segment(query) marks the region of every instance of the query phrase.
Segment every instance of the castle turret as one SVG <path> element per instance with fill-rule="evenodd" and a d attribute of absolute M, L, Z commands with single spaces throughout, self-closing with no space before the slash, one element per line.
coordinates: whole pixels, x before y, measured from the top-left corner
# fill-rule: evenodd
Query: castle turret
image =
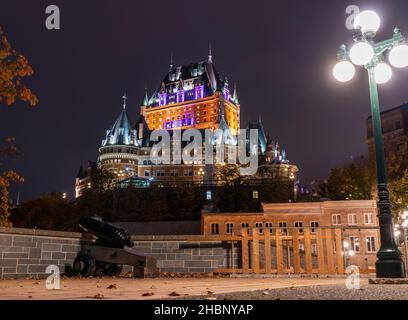
<path fill-rule="evenodd" d="M 126 111 L 126 102 L 127 98 L 125 94 L 123 97 L 123 109 L 111 128 L 107 130 L 106 135 L 99 150 L 99 155 L 98 166 L 103 169 L 110 171 L 115 176 L 115 180 L 118 181 L 137 175 L 137 170 L 138 160 L 137 155 L 139 151 L 140 141 L 138 138 L 137 129 L 132 126 Z"/>

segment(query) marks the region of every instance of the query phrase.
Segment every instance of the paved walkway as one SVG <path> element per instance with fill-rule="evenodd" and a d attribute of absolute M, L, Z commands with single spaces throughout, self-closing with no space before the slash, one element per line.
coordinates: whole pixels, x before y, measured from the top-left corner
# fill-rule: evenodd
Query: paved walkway
<path fill-rule="evenodd" d="M 162 299 L 183 298 L 221 294 L 265 290 L 269 290 L 310 286 L 320 286 L 345 285 L 345 278 L 193 278 L 147 279 L 112 278 L 90 278 L 86 279 L 61 279 L 60 290 L 47 290 L 45 280 L 0 280 L 0 299 L 37 299 L 42 300 L 53 299 L 57 300 L 64 299 L 74 300 L 83 299 Z"/>

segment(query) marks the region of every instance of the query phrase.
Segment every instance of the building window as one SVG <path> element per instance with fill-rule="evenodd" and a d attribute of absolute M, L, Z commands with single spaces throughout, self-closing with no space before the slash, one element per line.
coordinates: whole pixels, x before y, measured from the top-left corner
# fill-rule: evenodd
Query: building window
<path fill-rule="evenodd" d="M 211 224 L 211 234 L 219 234 L 219 225 L 217 224 Z"/>
<path fill-rule="evenodd" d="M 364 216 L 364 223 L 367 224 L 372 224 L 374 223 L 373 219 L 373 215 L 370 213 L 365 213 Z"/>
<path fill-rule="evenodd" d="M 145 177 L 149 177 L 150 175 L 150 171 L 144 171 L 144 175 Z"/>
<path fill-rule="evenodd" d="M 270 222 L 266 222 L 265 225 L 266 228 L 269 228 L 270 233 L 273 233 L 273 224 Z"/>
<path fill-rule="evenodd" d="M 249 228 L 249 224 L 247 223 L 243 223 L 242 222 L 241 227 L 247 229 Z"/>
<path fill-rule="evenodd" d="M 206 200 L 212 200 L 212 192 L 210 191 L 206 191 Z"/>
<path fill-rule="evenodd" d="M 227 223 L 226 226 L 226 233 L 228 234 L 232 234 L 233 230 L 233 223 Z"/>
<path fill-rule="evenodd" d="M 317 253 L 318 250 L 317 249 L 317 244 L 315 243 L 314 242 L 311 246 L 312 255 L 317 255 L 318 251 Z"/>
<path fill-rule="evenodd" d="M 281 228 L 281 232 L 283 235 L 287 235 L 288 231 L 287 226 L 287 222 L 279 222 L 279 228 Z"/>
<path fill-rule="evenodd" d="M 352 250 L 356 253 L 360 252 L 359 238 L 355 236 L 350 236 L 350 246 L 351 250 Z"/>
<path fill-rule="evenodd" d="M 255 228 L 258 229 L 259 233 L 263 234 L 261 233 L 263 233 L 263 228 L 262 230 L 263 224 L 261 222 L 257 222 L 256 224 L 255 222 Z"/>
<path fill-rule="evenodd" d="M 366 238 L 367 248 L 367 252 L 371 253 L 376 252 L 376 250 L 375 237 L 373 236 L 369 236 L 367 237 Z"/>
<path fill-rule="evenodd" d="M 357 218 L 356 214 L 348 214 L 348 225 L 357 225 Z"/>
<path fill-rule="evenodd" d="M 315 221 L 312 221 L 310 225 L 311 227 L 311 233 L 315 233 L 316 232 L 316 228 L 320 227 L 319 226 L 319 222 Z"/>
<path fill-rule="evenodd" d="M 298 221 L 294 223 L 295 228 L 299 229 L 298 230 L 298 233 L 301 234 L 303 234 L 303 222 Z"/>
<path fill-rule="evenodd" d="M 253 190 L 252 194 L 252 198 L 254 199 L 258 199 L 258 191 L 257 190 Z"/>
<path fill-rule="evenodd" d="M 339 214 L 333 214 L 332 217 L 332 225 L 341 225 L 341 215 Z"/>

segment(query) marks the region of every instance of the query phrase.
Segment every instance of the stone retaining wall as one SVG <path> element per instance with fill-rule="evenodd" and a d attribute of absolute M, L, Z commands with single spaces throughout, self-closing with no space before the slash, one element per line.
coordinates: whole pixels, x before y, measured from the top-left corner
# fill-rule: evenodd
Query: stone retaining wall
<path fill-rule="evenodd" d="M 67 272 L 80 249 L 81 249 L 82 235 L 77 233 L 49 231 L 30 229 L 4 228 L 0 228 L 0 279 L 7 279 L 45 276 L 46 268 L 50 265 L 57 265 L 63 273 Z"/>
<path fill-rule="evenodd" d="M 50 231 L 30 229 L 6 228 L 0 228 L 0 279 L 31 278 L 43 277 L 47 276 L 46 269 L 49 265 L 57 265 L 62 273 L 68 273 L 77 254 L 85 243 L 89 244 L 91 240 L 80 233 Z M 219 242 L 205 242 L 200 240 L 200 236 L 137 236 L 133 237 L 135 244 L 134 249 L 151 254 L 156 257 L 158 266 L 161 272 L 199 273 L 212 271 L 217 268 L 225 268 L 233 265 L 239 268 L 240 250 L 235 247 L 232 254 L 231 244 Z"/>
<path fill-rule="evenodd" d="M 181 237 L 162 236 L 150 237 L 134 237 L 135 248 L 144 252 L 153 254 L 158 260 L 158 266 L 161 272 L 199 273 L 206 273 L 211 272 L 215 269 L 220 268 L 228 268 L 232 265 L 237 268 L 240 267 L 241 255 L 239 248 L 235 247 L 232 251 L 231 243 L 219 242 L 207 242 L 199 241 L 199 237 L 187 237 L 192 239 L 197 238 L 197 241 L 191 241 Z"/>

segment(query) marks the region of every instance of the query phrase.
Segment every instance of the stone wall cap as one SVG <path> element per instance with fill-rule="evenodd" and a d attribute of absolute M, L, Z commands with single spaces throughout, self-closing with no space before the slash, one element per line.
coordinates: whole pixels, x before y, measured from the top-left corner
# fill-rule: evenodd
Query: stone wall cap
<path fill-rule="evenodd" d="M 70 238 L 79 239 L 83 238 L 87 238 L 84 234 L 76 232 L 56 231 L 52 230 L 32 229 L 20 228 L 0 227 L 0 234 L 15 234 L 19 235 L 38 236 L 51 237 Z"/>

